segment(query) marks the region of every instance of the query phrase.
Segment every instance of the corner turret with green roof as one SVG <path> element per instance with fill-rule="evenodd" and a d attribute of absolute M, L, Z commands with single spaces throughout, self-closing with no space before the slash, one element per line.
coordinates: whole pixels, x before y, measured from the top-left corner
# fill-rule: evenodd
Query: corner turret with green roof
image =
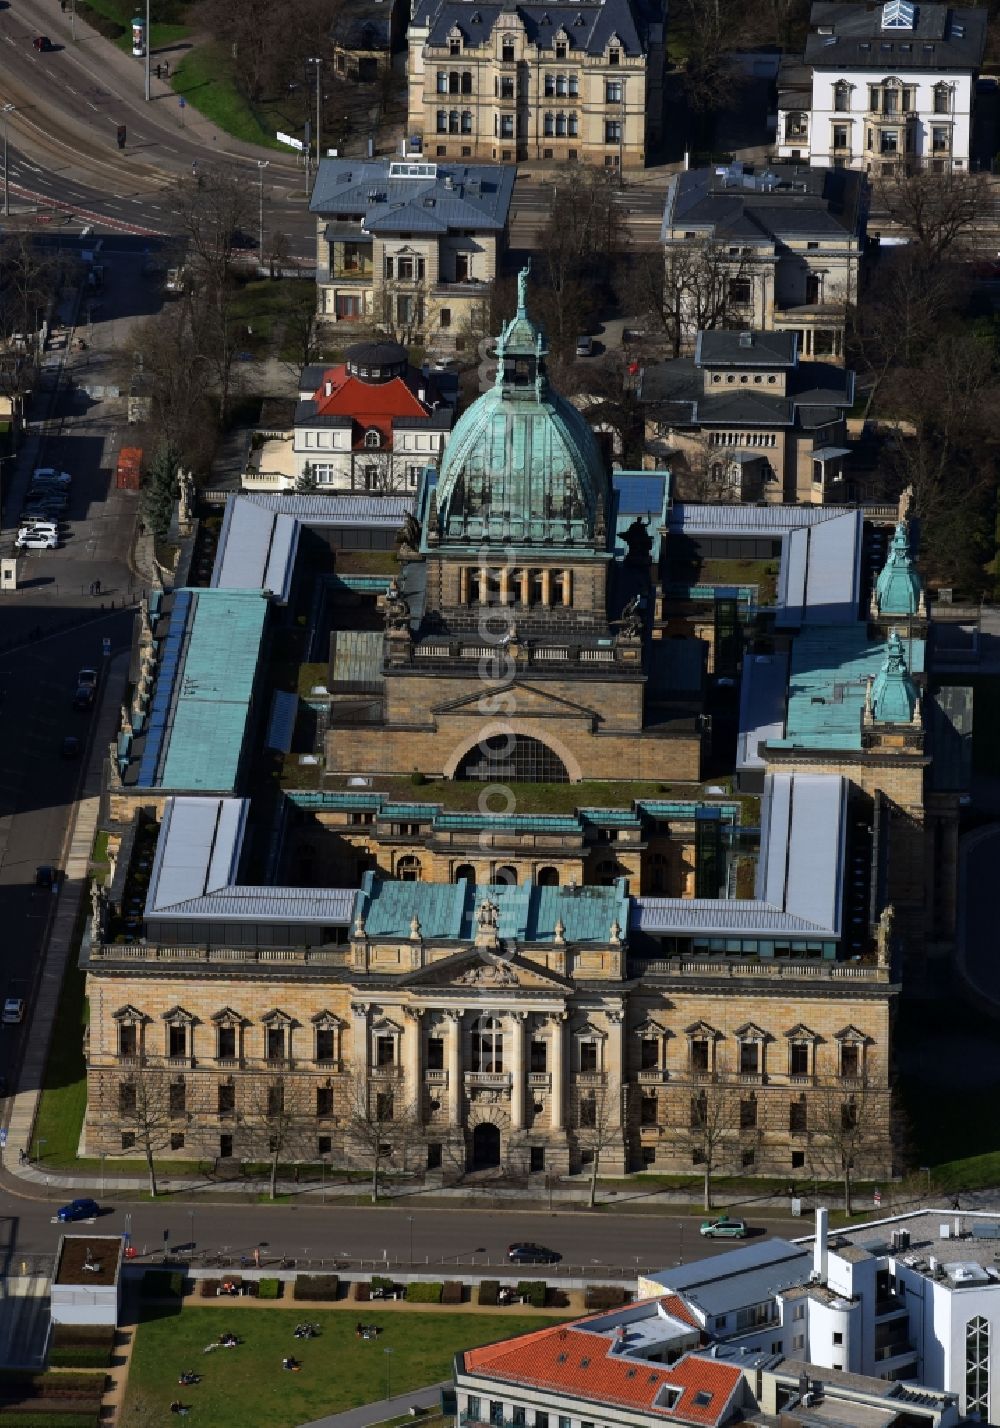
<path fill-rule="evenodd" d="M 885 659 L 879 672 L 872 683 L 870 703 L 872 720 L 877 723 L 906 724 L 913 723 L 918 709 L 919 697 L 917 689 L 910 675 L 902 644 L 897 631 L 892 629 L 887 642 Z"/>
<path fill-rule="evenodd" d="M 908 531 L 905 522 L 900 521 L 896 526 L 885 565 L 877 578 L 873 601 L 873 614 L 880 616 L 914 616 L 924 614 L 922 583 L 910 550 Z"/>

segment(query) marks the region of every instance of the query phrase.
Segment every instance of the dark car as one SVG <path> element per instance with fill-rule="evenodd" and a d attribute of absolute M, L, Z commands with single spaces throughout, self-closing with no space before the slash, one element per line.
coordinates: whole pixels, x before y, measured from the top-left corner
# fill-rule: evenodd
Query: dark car
<path fill-rule="evenodd" d="M 548 1264 L 558 1262 L 561 1257 L 558 1253 L 537 1244 L 529 1242 L 520 1242 L 508 1246 L 507 1257 L 510 1262 L 516 1264 Z"/>
<path fill-rule="evenodd" d="M 73 699 L 73 708 L 78 711 L 87 711 L 91 709 L 93 705 L 95 692 L 92 686 L 83 684 L 79 684 L 75 691 Z"/>
<path fill-rule="evenodd" d="M 71 1222 L 83 1220 L 95 1219 L 100 1213 L 97 1202 L 88 1198 L 78 1198 L 60 1208 L 57 1213 L 57 1219 L 61 1222 Z"/>
<path fill-rule="evenodd" d="M 36 868 L 35 883 L 36 887 L 49 889 L 58 888 L 62 880 L 61 870 L 50 865 L 41 865 Z"/>
<path fill-rule="evenodd" d="M 40 35 L 33 38 L 33 47 L 36 51 L 43 52 L 48 52 L 52 50 L 52 43 L 48 36 Z"/>
<path fill-rule="evenodd" d="M 62 757 L 68 759 L 74 759 L 80 756 L 81 748 L 81 741 L 76 735 L 67 735 L 62 739 L 60 752 Z"/>

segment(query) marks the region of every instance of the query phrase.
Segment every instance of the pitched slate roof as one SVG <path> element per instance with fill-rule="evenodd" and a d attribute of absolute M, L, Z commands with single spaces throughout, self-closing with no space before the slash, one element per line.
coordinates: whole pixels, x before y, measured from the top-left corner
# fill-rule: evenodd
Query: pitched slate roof
<path fill-rule="evenodd" d="M 557 922 L 562 921 L 568 942 L 607 942 L 613 921 L 624 931 L 628 920 L 628 901 L 622 879 L 612 887 L 553 887 L 470 884 L 463 879 L 453 885 L 379 880 L 369 871 L 363 879 L 358 906 L 370 936 L 409 936 L 411 919 L 418 917 L 424 938 L 469 941 L 475 936 L 478 907 L 488 898 L 500 908 L 499 937 L 530 943 L 552 940 Z"/>
<path fill-rule="evenodd" d="M 559 0 L 545 4 L 478 5 L 474 0 L 440 0 L 436 7 L 431 0 L 421 4 L 420 0 L 413 6 L 413 23 L 430 23 L 428 46 L 446 46 L 452 28 L 458 27 L 468 48 L 478 48 L 488 43 L 500 14 L 512 8 L 516 10 L 530 43 L 542 50 L 553 49 L 556 32 L 562 29 L 568 37 L 569 49 L 596 55 L 603 54 L 613 36 L 617 36 L 626 55 L 637 56 L 645 52 L 649 21 L 643 6 L 635 0 Z"/>
<path fill-rule="evenodd" d="M 821 69 L 873 68 L 893 73 L 904 70 L 975 70 L 981 65 L 986 41 L 987 9 L 936 4 L 914 3 L 912 27 L 883 28 L 883 6 L 820 0 L 811 7 L 810 22 L 816 32 L 807 37 L 804 60 Z M 834 33 L 818 34 L 819 27 Z"/>
<path fill-rule="evenodd" d="M 606 1334 L 587 1326 L 595 1321 L 582 1320 L 568 1325 L 551 1327 L 494 1344 L 466 1351 L 461 1357 L 465 1373 L 522 1385 L 588 1402 L 640 1410 L 662 1419 L 710 1428 L 723 1420 L 743 1375 L 738 1367 L 691 1352 L 670 1366 L 618 1350 L 614 1324 L 618 1316 L 608 1315 Z M 661 1301 L 667 1313 L 694 1327 L 698 1326 L 675 1295 Z M 652 1301 L 652 1318 L 658 1301 Z"/>
<path fill-rule="evenodd" d="M 736 163 L 725 168 L 697 168 L 674 176 L 668 185 L 661 236 L 662 241 L 680 241 L 677 230 L 698 232 L 701 237 L 769 245 L 796 237 L 842 239 L 848 234 L 862 235 L 865 226 L 867 183 L 865 176 L 852 170 L 814 168 L 794 163 L 778 163 L 762 169 Z"/>
<path fill-rule="evenodd" d="M 444 165 L 398 161 L 321 160 L 309 208 L 314 213 L 342 218 L 361 217 L 368 235 L 412 231 L 444 233 L 450 229 L 500 231 L 506 226 L 513 187 L 514 170 L 500 165 Z"/>

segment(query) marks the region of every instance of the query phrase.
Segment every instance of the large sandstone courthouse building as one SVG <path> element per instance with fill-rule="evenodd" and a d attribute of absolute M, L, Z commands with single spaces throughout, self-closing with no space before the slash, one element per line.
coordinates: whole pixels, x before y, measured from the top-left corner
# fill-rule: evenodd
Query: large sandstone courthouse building
<path fill-rule="evenodd" d="M 258 1159 L 279 1142 L 283 1160 L 368 1164 L 373 1134 L 389 1170 L 448 1178 L 490 1168 L 534 1175 L 647 1170 L 697 1173 L 710 1153 L 717 1170 L 831 1175 L 839 1157 L 882 1177 L 891 1171 L 890 1103 L 893 1010 L 900 978 L 949 939 L 955 913 L 947 894 L 962 781 L 935 781 L 934 730 L 946 723 L 924 676 L 927 617 L 905 523 L 891 537 L 852 508 L 672 504 L 667 473 L 607 473 L 588 427 L 548 383 L 544 337 L 528 317 L 524 281 L 518 312 L 499 340 L 497 383 L 459 418 L 439 471 L 427 471 L 415 503 L 392 497 L 234 496 L 226 513 L 210 585 L 155 597 L 138 620 L 135 681 L 111 755 L 108 796 L 116 872 L 95 906 L 82 949 L 89 1001 L 87 1153 L 136 1155 L 143 1104 L 159 1104 L 157 1155 Z M 668 551 L 700 544 L 716 556 L 759 554 L 780 566 L 774 602 L 756 609 L 732 591 L 678 590 L 664 576 Z M 269 650 L 302 622 L 329 650 L 328 676 L 300 701 L 268 684 Z M 739 682 L 737 751 L 731 789 L 701 780 L 723 748 L 704 714 L 707 672 Z M 314 782 L 266 800 L 246 795 L 266 749 L 289 749 L 304 724 L 313 731 Z M 351 574 L 347 553 L 396 547 L 397 575 Z"/>

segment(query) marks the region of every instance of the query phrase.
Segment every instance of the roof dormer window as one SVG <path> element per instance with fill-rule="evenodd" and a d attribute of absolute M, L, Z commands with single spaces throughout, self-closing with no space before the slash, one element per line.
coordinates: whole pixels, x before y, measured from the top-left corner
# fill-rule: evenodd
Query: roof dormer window
<path fill-rule="evenodd" d="M 382 443 L 382 436 L 380 431 L 376 427 L 365 431 L 364 444 L 366 449 L 377 449 L 381 447 Z"/>

